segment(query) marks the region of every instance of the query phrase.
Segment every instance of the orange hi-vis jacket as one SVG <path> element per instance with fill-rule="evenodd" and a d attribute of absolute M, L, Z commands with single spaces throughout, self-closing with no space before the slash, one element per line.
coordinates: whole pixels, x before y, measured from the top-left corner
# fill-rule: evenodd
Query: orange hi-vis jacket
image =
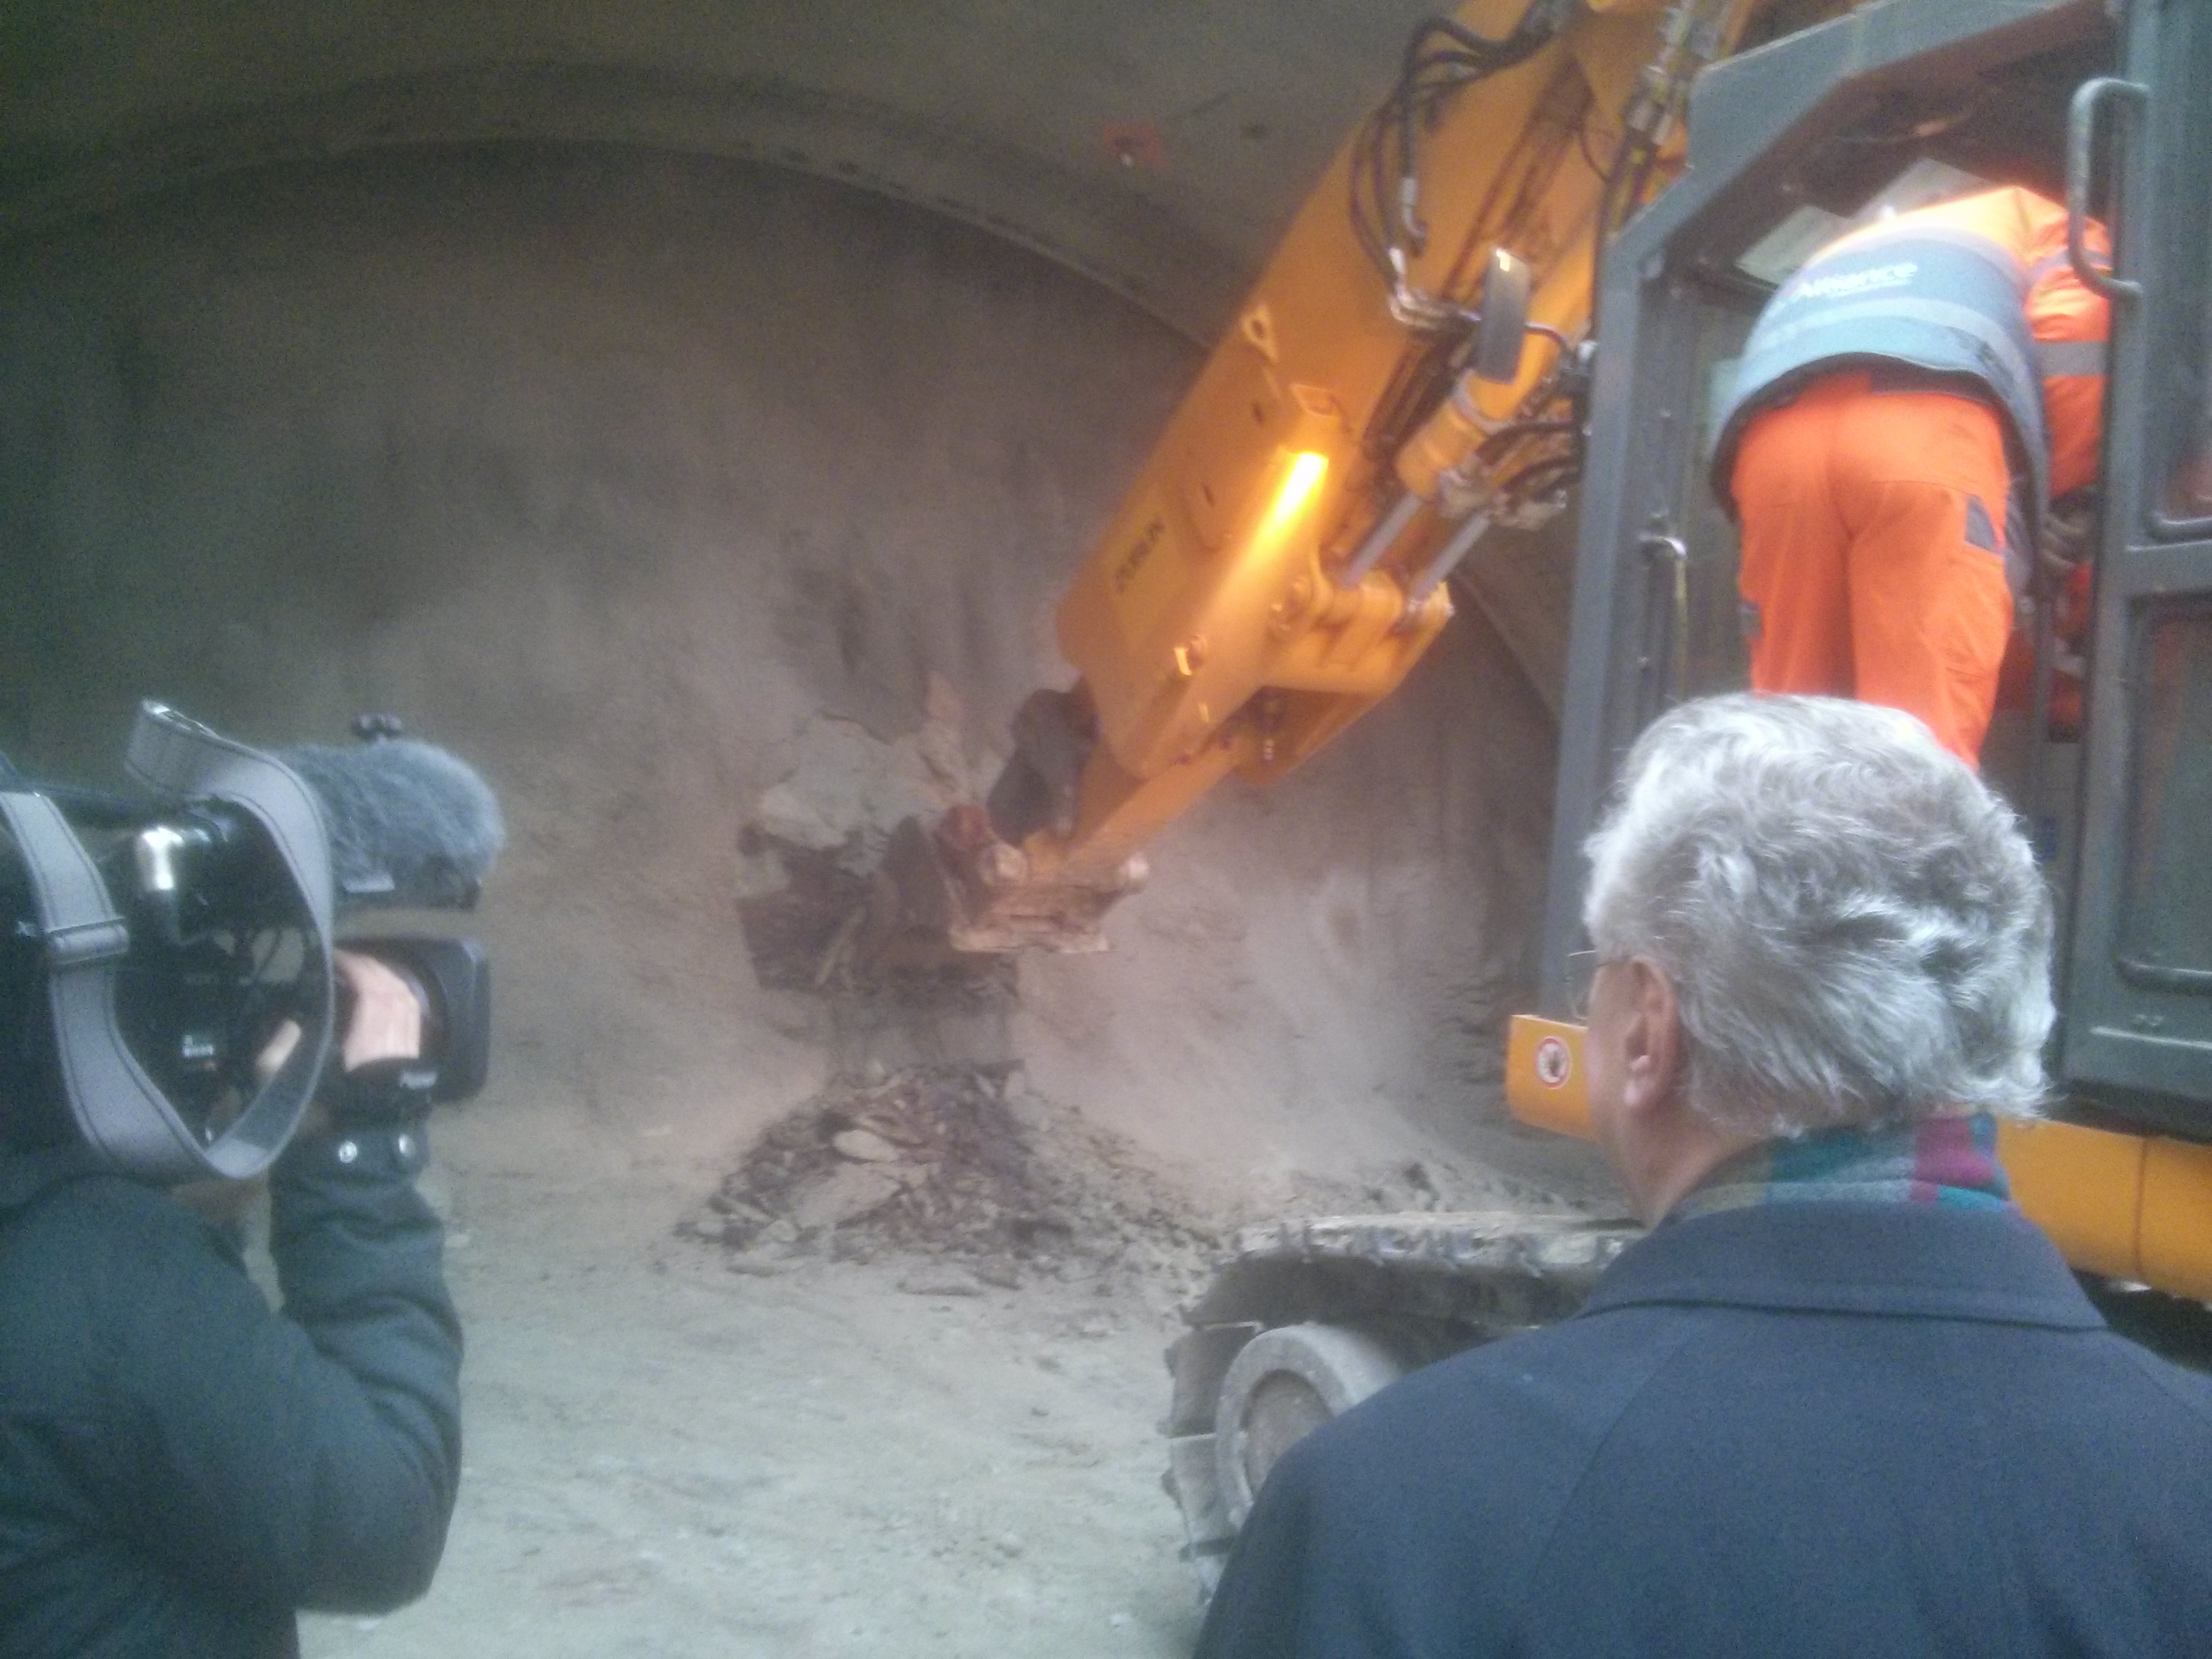
<path fill-rule="evenodd" d="M 2107 305 L 2075 276 L 2066 255 L 2066 211 L 2057 204 L 2014 186 L 1894 216 L 1837 240 L 1782 286 L 1753 330 L 1723 423 L 1714 485 L 1743 530 L 1740 576 L 1756 690 L 1859 696 L 1917 714 L 1953 751 L 1973 762 L 1990 719 L 2018 590 L 2033 565 L 2033 541 L 2045 501 L 2094 479 L 2101 440 Z"/>
<path fill-rule="evenodd" d="M 2101 438 L 2109 305 L 2075 274 L 2068 257 L 2066 208 L 2023 187 L 2008 186 L 1893 216 L 1837 239 L 1780 287 L 1753 329 L 1723 416 L 1713 471 L 1717 492 L 1733 508 L 1733 453 L 1744 426 L 1757 411 L 1786 401 L 1816 377 L 1846 368 L 1908 368 L 1967 383 L 2005 414 L 2018 463 L 2033 484 L 2023 504 L 2033 523 L 2048 498 L 2065 495 L 2095 480 Z M 2108 262 L 2109 244 L 2100 226 L 2089 226 L 2092 256 Z"/>
<path fill-rule="evenodd" d="M 2023 267 L 2027 284 L 2022 308 L 2033 339 L 2041 380 L 2048 458 L 2048 494 L 2057 498 L 2094 482 L 2099 471 L 2110 324 L 2107 299 L 2082 283 L 2067 256 L 2067 209 L 2023 187 L 2006 187 L 1899 216 L 1887 225 L 1917 219 L 1986 238 L 2012 252 Z M 2094 259 L 2110 265 L 2110 244 L 2101 226 L 2091 223 L 2086 240 Z"/>

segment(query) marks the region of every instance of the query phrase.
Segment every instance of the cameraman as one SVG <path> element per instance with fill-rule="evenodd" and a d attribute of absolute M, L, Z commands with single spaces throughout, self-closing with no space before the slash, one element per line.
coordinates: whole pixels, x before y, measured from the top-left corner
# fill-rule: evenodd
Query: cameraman
<path fill-rule="evenodd" d="M 441 1553 L 459 1474 L 460 1331 L 441 1276 L 442 1227 L 412 1184 L 428 1150 L 418 1112 L 361 1109 L 379 1064 L 416 1057 L 422 1042 L 421 1007 L 408 984 L 375 958 L 340 951 L 336 967 L 353 994 L 333 1125 L 303 1127 L 270 1170 L 271 1249 L 284 1304 L 277 1315 L 248 1279 L 236 1243 L 168 1193 L 106 1171 L 67 1123 L 30 1097 L 19 1066 L 0 1101 L 0 1651 L 9 1655 L 290 1655 L 298 1652 L 295 1609 L 385 1612 L 422 1595 Z M 263 1058 L 272 1070 L 299 1034 L 289 1030 Z"/>

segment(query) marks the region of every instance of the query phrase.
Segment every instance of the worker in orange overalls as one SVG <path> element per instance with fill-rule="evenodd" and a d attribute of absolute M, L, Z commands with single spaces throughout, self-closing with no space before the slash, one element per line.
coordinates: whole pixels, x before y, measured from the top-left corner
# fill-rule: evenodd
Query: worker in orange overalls
<path fill-rule="evenodd" d="M 1893 216 L 1838 239 L 1781 285 L 1754 325 L 1724 410 L 1713 470 L 1714 487 L 1742 529 L 1739 581 L 1755 690 L 1850 696 L 1905 709 L 1924 720 L 1948 749 L 1976 764 L 2046 504 L 2094 483 L 2101 441 L 2108 305 L 2076 276 L 2067 256 L 2067 210 L 2024 188 L 2006 187 Z M 2102 229 L 2092 226 L 2092 248 L 2109 258 Z"/>

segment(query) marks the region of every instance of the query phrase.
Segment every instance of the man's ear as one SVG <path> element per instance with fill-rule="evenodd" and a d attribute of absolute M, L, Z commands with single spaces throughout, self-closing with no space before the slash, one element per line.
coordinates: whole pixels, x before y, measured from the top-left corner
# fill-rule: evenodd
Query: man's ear
<path fill-rule="evenodd" d="M 1624 1000 L 1626 1014 L 1622 1030 L 1625 1070 L 1622 1104 L 1628 1112 L 1640 1115 L 1662 1109 L 1674 1101 L 1679 1091 L 1683 1056 L 1679 1000 L 1670 976 L 1648 959 L 1638 956 L 1621 964 L 1619 970 L 1626 979 Z"/>

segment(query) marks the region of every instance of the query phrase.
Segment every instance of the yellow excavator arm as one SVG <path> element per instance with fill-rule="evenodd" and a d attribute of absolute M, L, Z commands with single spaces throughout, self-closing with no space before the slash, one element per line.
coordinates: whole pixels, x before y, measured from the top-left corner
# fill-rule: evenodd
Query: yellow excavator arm
<path fill-rule="evenodd" d="M 1560 511 L 1578 471 L 1595 256 L 1607 234 L 1674 173 L 1692 76 L 1734 46 L 1760 5 L 1753 0 L 1474 0 L 1415 32 L 1392 94 L 1354 134 L 1316 189 L 1070 586 L 1058 612 L 1059 644 L 1080 678 L 1072 690 L 1034 694 L 1014 723 L 1015 752 L 984 806 L 902 827 L 888 854 L 874 930 L 878 951 L 1098 948 L 1100 917 L 1144 877 L 1143 847 L 1227 775 L 1262 784 L 1279 780 L 1397 687 L 1453 614 L 1447 579 L 1492 525 L 1533 526 Z"/>

